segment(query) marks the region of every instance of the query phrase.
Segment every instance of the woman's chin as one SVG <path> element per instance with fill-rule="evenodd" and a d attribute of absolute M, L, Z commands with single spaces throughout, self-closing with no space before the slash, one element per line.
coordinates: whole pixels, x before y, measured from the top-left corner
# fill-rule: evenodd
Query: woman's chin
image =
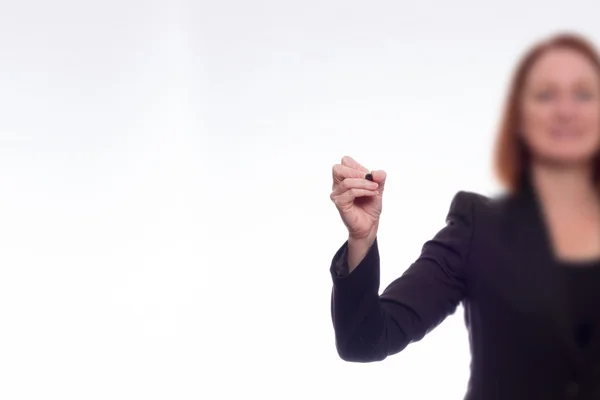
<path fill-rule="evenodd" d="M 544 158 L 554 164 L 563 165 L 579 165 L 586 164 L 592 161 L 598 150 L 586 148 L 572 148 L 564 147 L 562 148 L 547 152 Z"/>

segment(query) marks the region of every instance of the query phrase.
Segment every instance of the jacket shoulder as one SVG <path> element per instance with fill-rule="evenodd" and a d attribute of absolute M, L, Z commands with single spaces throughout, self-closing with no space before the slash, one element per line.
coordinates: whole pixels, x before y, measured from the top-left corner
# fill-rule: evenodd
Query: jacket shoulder
<path fill-rule="evenodd" d="M 464 212 L 473 213 L 490 208 L 494 208 L 499 202 L 501 198 L 487 196 L 476 192 L 460 190 L 453 197 L 450 208 L 450 212 L 455 212 L 466 213 Z"/>
<path fill-rule="evenodd" d="M 475 205 L 484 206 L 489 205 L 497 199 L 492 197 L 486 196 L 482 194 L 470 191 L 461 190 L 455 194 L 453 199 L 452 204 L 461 207 L 467 206 L 472 207 Z"/>
<path fill-rule="evenodd" d="M 484 195 L 476 192 L 461 190 L 456 193 L 453 198 L 449 209 L 448 217 L 457 216 L 471 223 L 475 220 L 483 221 L 489 218 L 495 219 L 494 216 L 499 216 L 509 201 L 509 197 L 505 194 L 501 194 L 490 196 Z"/>

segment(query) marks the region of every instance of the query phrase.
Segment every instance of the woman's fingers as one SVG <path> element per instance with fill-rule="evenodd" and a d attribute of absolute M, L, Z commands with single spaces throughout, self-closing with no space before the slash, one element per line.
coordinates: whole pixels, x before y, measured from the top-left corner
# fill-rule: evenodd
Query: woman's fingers
<path fill-rule="evenodd" d="M 363 178 L 347 178 L 333 187 L 333 192 L 338 195 L 352 189 L 361 189 L 372 191 L 378 190 L 379 185 L 378 183 L 367 180 Z"/>
<path fill-rule="evenodd" d="M 341 164 L 350 168 L 355 169 L 361 171 L 365 174 L 369 172 L 367 168 L 363 166 L 351 157 L 349 156 L 344 156 L 341 161 Z"/>
<path fill-rule="evenodd" d="M 335 185 L 330 197 L 338 209 L 344 211 L 353 204 L 354 200 L 359 197 L 370 197 L 378 195 L 380 192 L 378 189 L 378 184 L 363 178 L 347 178 L 338 184 Z"/>
<path fill-rule="evenodd" d="M 349 196 L 354 198 L 358 197 L 376 195 L 382 192 L 385 184 L 386 174 L 383 170 L 370 171 L 350 157 L 346 156 L 342 158 L 342 164 L 337 164 L 333 166 L 332 171 L 333 179 L 332 192 L 331 197 L 339 196 L 348 191 L 355 189 Z M 366 194 L 365 190 L 372 193 Z M 347 196 L 343 199 L 348 200 Z"/>
<path fill-rule="evenodd" d="M 378 195 L 378 191 L 374 190 L 355 188 L 350 189 L 338 194 L 336 192 L 332 192 L 330 198 L 338 208 L 342 209 L 346 206 L 353 204 L 354 200 L 359 197 L 370 197 Z"/>
<path fill-rule="evenodd" d="M 366 173 L 360 170 L 355 169 L 341 164 L 337 164 L 332 167 L 333 183 L 333 187 L 334 187 L 345 179 L 352 178 L 361 179 L 365 179 Z"/>

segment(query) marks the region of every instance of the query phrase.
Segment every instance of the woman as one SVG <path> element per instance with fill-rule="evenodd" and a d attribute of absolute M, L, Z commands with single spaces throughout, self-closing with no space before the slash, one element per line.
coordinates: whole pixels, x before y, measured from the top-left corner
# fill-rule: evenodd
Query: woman
<path fill-rule="evenodd" d="M 592 45 L 577 35 L 561 34 L 536 45 L 522 60 L 515 72 L 500 130 L 496 157 L 498 174 L 507 191 L 496 199 L 468 192 L 458 192 L 451 203 L 445 227 L 423 246 L 422 253 L 403 275 L 394 281 L 379 295 L 379 251 L 376 240 L 386 178 L 384 170 L 370 171 L 348 156 L 333 168 L 333 189 L 331 196 L 349 233 L 348 239 L 334 256 L 331 266 L 333 283 L 332 314 L 338 353 L 343 360 L 357 362 L 375 362 L 400 352 L 410 343 L 420 340 L 463 303 L 471 348 L 471 374 L 465 399 L 600 399 L 600 134 L 600 59 Z"/>

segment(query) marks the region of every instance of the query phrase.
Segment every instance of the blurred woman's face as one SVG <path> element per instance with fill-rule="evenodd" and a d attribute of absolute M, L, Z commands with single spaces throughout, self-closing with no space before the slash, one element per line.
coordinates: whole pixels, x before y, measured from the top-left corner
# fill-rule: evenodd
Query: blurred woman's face
<path fill-rule="evenodd" d="M 600 147 L 600 78 L 593 65 L 585 56 L 573 50 L 565 49 L 555 49 L 547 52 L 537 60 L 530 71 L 525 84 L 522 101 L 522 121 L 521 132 L 532 153 L 534 161 L 566 166 L 589 163 Z"/>

